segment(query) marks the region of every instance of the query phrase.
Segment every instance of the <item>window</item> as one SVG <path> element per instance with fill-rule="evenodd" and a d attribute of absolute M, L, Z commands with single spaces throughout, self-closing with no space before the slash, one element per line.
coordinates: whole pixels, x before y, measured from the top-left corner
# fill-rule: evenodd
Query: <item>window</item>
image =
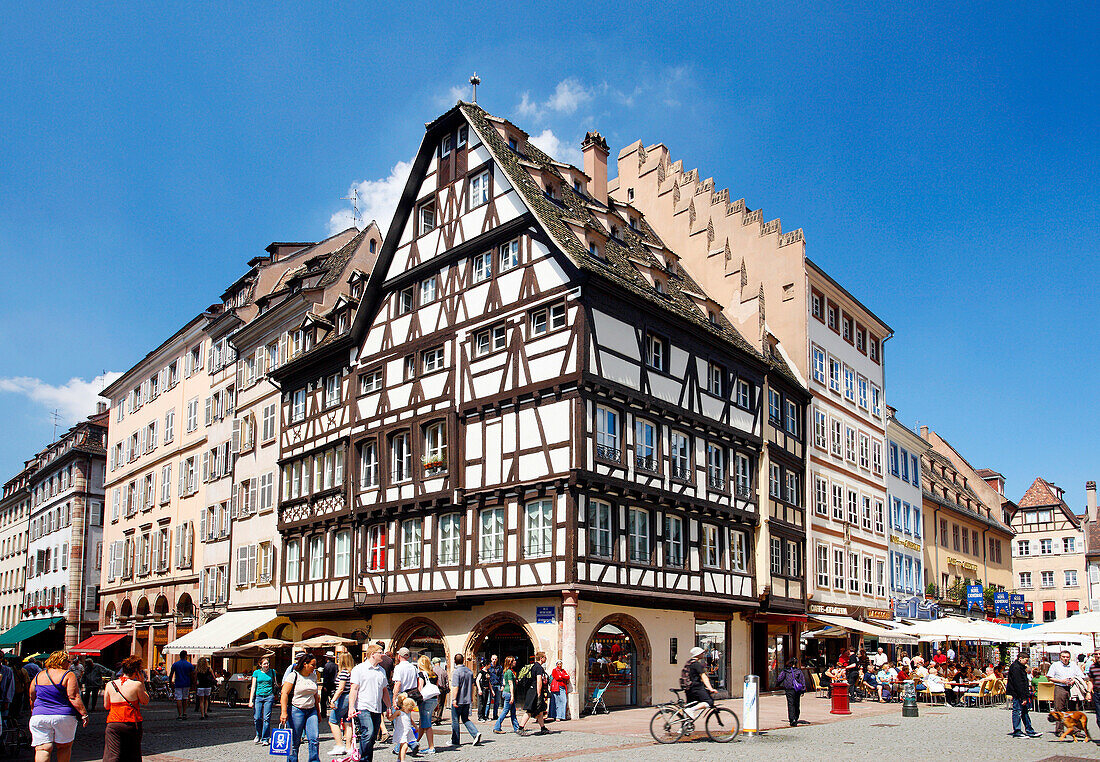
<path fill-rule="evenodd" d="M 532 336 L 542 335 L 551 330 L 559 329 L 565 326 L 566 319 L 565 304 L 557 304 L 549 307 L 536 310 L 530 314 L 530 331 Z"/>
<path fill-rule="evenodd" d="M 324 577 L 325 545 L 325 539 L 323 535 L 316 535 L 310 538 L 309 545 L 309 571 L 311 580 L 317 580 Z"/>
<path fill-rule="evenodd" d="M 842 318 L 842 338 L 849 343 L 853 343 L 852 326 L 852 320 L 848 315 L 844 314 Z"/>
<path fill-rule="evenodd" d="M 613 556 L 611 517 L 611 506 L 607 502 L 592 499 L 589 503 L 588 520 L 588 552 L 590 556 L 609 559 Z"/>
<path fill-rule="evenodd" d="M 470 181 L 470 209 L 488 202 L 490 197 L 490 172 L 486 170 L 472 177 Z"/>
<path fill-rule="evenodd" d="M 814 480 L 814 494 L 815 514 L 822 516 L 827 516 L 828 512 L 828 481 L 821 476 L 815 475 Z"/>
<path fill-rule="evenodd" d="M 723 491 L 727 489 L 725 470 L 725 449 L 720 446 L 708 443 L 707 446 L 707 459 L 708 481 L 710 488 Z"/>
<path fill-rule="evenodd" d="M 419 234 L 422 235 L 431 231 L 435 226 L 435 211 L 433 203 L 429 202 L 424 204 L 420 207 L 419 222 Z"/>
<path fill-rule="evenodd" d="M 861 468 L 867 469 L 870 467 L 869 452 L 869 447 L 870 441 L 868 436 L 861 431 L 859 434 L 859 464 Z"/>
<path fill-rule="evenodd" d="M 656 431 L 655 426 L 650 422 L 640 419 L 635 419 L 635 438 L 634 447 L 636 468 L 652 472 L 657 472 L 656 453 L 655 447 Z"/>
<path fill-rule="evenodd" d="M 814 443 L 816 447 L 823 450 L 827 450 L 828 446 L 827 417 L 824 411 L 814 408 Z"/>
<path fill-rule="evenodd" d="M 647 333 L 646 338 L 646 360 L 649 367 L 661 371 L 668 371 L 668 346 L 666 341 L 652 333 Z"/>
<path fill-rule="evenodd" d="M 401 525 L 401 567 L 405 569 L 414 568 L 420 566 L 421 560 L 422 536 L 422 518 L 404 520 Z"/>
<path fill-rule="evenodd" d="M 1077 587 L 1077 569 L 1064 569 L 1065 587 Z"/>
<path fill-rule="evenodd" d="M 360 488 L 368 488 L 377 486 L 379 482 L 378 471 L 378 459 L 377 446 L 374 439 L 358 444 L 359 455 Z"/>
<path fill-rule="evenodd" d="M 721 564 L 721 557 L 718 526 L 709 524 L 703 524 L 702 527 L 703 540 L 702 545 L 702 562 L 703 566 L 711 568 L 719 568 Z"/>
<path fill-rule="evenodd" d="M 856 431 L 848 426 L 845 431 L 845 453 L 847 461 L 854 463 L 856 462 Z"/>
<path fill-rule="evenodd" d="M 1054 571 L 1041 571 L 1041 588 L 1054 588 Z"/>
<path fill-rule="evenodd" d="M 878 339 L 872 336 L 869 340 L 868 345 L 868 353 L 871 360 L 878 362 L 879 355 L 878 351 L 879 345 Z"/>
<path fill-rule="evenodd" d="M 866 330 L 861 326 L 857 324 L 855 335 L 856 341 L 856 347 L 859 352 L 866 354 Z"/>
<path fill-rule="evenodd" d="M 872 444 L 872 469 L 875 474 L 880 475 L 882 474 L 882 442 L 873 439 Z"/>
<path fill-rule="evenodd" d="M 336 577 L 345 577 L 349 575 L 350 571 L 350 532 L 347 530 L 342 530 L 335 533 L 334 544 L 334 568 L 333 575 Z"/>
<path fill-rule="evenodd" d="M 798 474 L 793 472 L 785 472 L 785 498 L 786 502 L 792 505 L 800 507 L 802 504 L 801 485 Z"/>
<path fill-rule="evenodd" d="M 969 538 L 970 534 L 968 530 L 964 528 L 962 531 L 962 550 L 965 554 L 970 552 L 970 547 Z M 975 548 L 975 552 L 978 553 L 978 548 Z"/>
<path fill-rule="evenodd" d="M 811 288 L 811 315 L 823 323 L 823 298 L 821 294 L 815 290 Z"/>
<path fill-rule="evenodd" d="M 751 409 L 751 386 L 749 382 L 743 379 L 737 380 L 736 395 L 736 404 L 740 407 L 747 410 Z"/>
<path fill-rule="evenodd" d="M 690 441 L 687 435 L 677 431 L 672 431 L 670 437 L 670 456 L 672 476 L 678 479 L 691 481 Z"/>
<path fill-rule="evenodd" d="M 460 556 L 461 536 L 460 530 L 461 518 L 459 513 L 448 513 L 439 518 L 439 538 L 440 544 L 437 559 L 438 565 L 458 565 Z"/>
<path fill-rule="evenodd" d="M 736 478 L 736 488 L 738 496 L 747 498 L 751 497 L 752 476 L 752 465 L 750 457 L 742 452 L 735 455 Z"/>
<path fill-rule="evenodd" d="M 872 384 L 871 388 L 872 394 L 872 412 L 875 417 L 881 417 L 881 394 L 879 388 Z"/>
<path fill-rule="evenodd" d="M 443 346 L 423 351 L 421 357 L 421 363 L 422 373 L 428 373 L 443 369 L 445 361 L 445 354 Z"/>
<path fill-rule="evenodd" d="M 391 439 L 390 448 L 391 482 L 401 482 L 410 479 L 412 475 L 411 460 L 411 450 L 408 432 L 403 432 L 394 435 Z"/>
<path fill-rule="evenodd" d="M 420 283 L 420 304 L 425 305 L 435 301 L 437 294 L 437 277 L 433 274 Z"/>
<path fill-rule="evenodd" d="M 866 496 L 862 496 L 862 526 L 864 530 L 871 531 L 873 525 L 872 502 L 870 497 Z"/>
<path fill-rule="evenodd" d="M 188 402 L 187 407 L 186 430 L 187 434 L 194 431 L 198 428 L 198 398 L 194 398 Z"/>
<path fill-rule="evenodd" d="M 848 522 L 854 527 L 859 525 L 858 494 L 856 491 L 849 489 L 847 492 L 847 508 Z"/>
<path fill-rule="evenodd" d="M 885 561 L 880 559 L 875 560 L 876 579 L 875 594 L 880 598 L 885 597 L 886 593 L 885 576 Z"/>
<path fill-rule="evenodd" d="M 769 405 L 769 418 L 772 423 L 781 426 L 782 424 L 782 402 L 780 393 L 773 389 L 768 389 Z"/>
<path fill-rule="evenodd" d="M 596 408 L 596 449 L 595 453 L 598 458 L 615 461 L 620 461 L 619 433 L 618 412 L 600 405 Z"/>
<path fill-rule="evenodd" d="M 911 483 L 915 486 L 920 487 L 920 481 L 918 460 L 917 456 L 914 454 L 910 456 Z"/>
<path fill-rule="evenodd" d="M 475 255 L 471 259 L 471 264 L 473 276 L 472 280 L 474 284 L 482 282 L 492 277 L 492 260 L 491 253 L 487 252 Z"/>
<path fill-rule="evenodd" d="M 812 347 L 813 363 L 813 380 L 823 385 L 826 383 L 826 356 L 824 350 L 816 346 Z"/>
<path fill-rule="evenodd" d="M 514 240 L 498 246 L 498 259 L 500 272 L 505 272 L 519 266 L 519 240 Z"/>
<path fill-rule="evenodd" d="M 827 318 L 827 326 L 835 332 L 838 332 L 838 322 L 837 309 L 836 305 L 829 303 L 826 308 Z"/>
<path fill-rule="evenodd" d="M 843 457 L 842 444 L 843 427 L 842 423 L 839 419 L 831 419 L 831 451 L 834 456 L 839 457 Z"/>
<path fill-rule="evenodd" d="M 373 572 L 382 571 L 386 568 L 386 534 L 384 525 L 376 525 L 369 528 L 368 533 L 368 570 Z"/>
<path fill-rule="evenodd" d="M 340 378 L 338 374 L 334 374 L 325 378 L 324 389 L 324 399 L 325 409 L 340 404 Z"/>
<path fill-rule="evenodd" d="M 1075 537 L 1063 537 L 1063 553 L 1076 553 L 1075 541 Z"/>
<path fill-rule="evenodd" d="M 844 571 L 845 567 L 844 562 L 844 551 L 840 549 L 834 549 L 834 570 L 833 587 L 839 590 L 843 590 L 845 576 Z"/>
<path fill-rule="evenodd" d="M 769 465 L 769 495 L 776 499 L 782 499 L 782 474 L 780 466 L 773 463 Z"/>
<path fill-rule="evenodd" d="M 445 422 L 436 422 L 424 427 L 424 449 L 423 464 L 426 475 L 433 475 L 446 471 L 447 441 L 447 431 Z"/>
<path fill-rule="evenodd" d="M 261 439 L 265 442 L 272 440 L 275 436 L 276 405 L 273 403 L 262 408 L 262 418 Z"/>
<path fill-rule="evenodd" d="M 503 349 L 506 345 L 506 328 L 503 324 L 492 328 L 485 329 L 480 331 L 475 335 L 474 350 L 475 357 L 481 357 L 487 355 L 491 352 Z"/>
<path fill-rule="evenodd" d="M 868 405 L 868 384 L 867 379 L 860 375 L 857 382 L 858 394 L 858 403 L 861 408 L 867 409 Z"/>
<path fill-rule="evenodd" d="M 738 573 L 745 573 L 747 569 L 747 535 L 739 531 L 732 531 L 730 535 L 730 562 L 731 570 Z"/>
<path fill-rule="evenodd" d="M 860 567 L 858 554 L 849 553 L 849 564 L 848 587 L 849 592 L 859 592 L 859 585 Z"/>
<path fill-rule="evenodd" d="M 828 560 L 828 547 L 824 545 L 816 545 L 816 562 L 817 584 L 818 588 L 827 588 L 829 585 Z"/>
<path fill-rule="evenodd" d="M 549 498 L 528 503 L 525 508 L 524 556 L 530 558 L 548 556 L 552 551 L 553 513 L 553 503 Z"/>
<path fill-rule="evenodd" d="M 647 511 L 639 508 L 630 508 L 628 512 L 628 549 L 630 561 L 640 563 L 650 563 L 650 544 L 649 515 Z"/>
<path fill-rule="evenodd" d="M 1032 572 L 1019 572 L 1019 587 L 1022 589 L 1032 589 Z"/>
<path fill-rule="evenodd" d="M 837 521 L 844 521 L 843 491 L 842 485 L 837 484 L 832 484 L 832 491 L 833 519 Z"/>
<path fill-rule="evenodd" d="M 498 562 L 504 559 L 504 508 L 488 508 L 481 511 L 480 516 L 480 548 L 479 561 L 484 562 Z"/>
<path fill-rule="evenodd" d="M 299 422 L 305 418 L 306 408 L 306 390 L 303 388 L 293 392 L 291 396 L 291 423 Z"/>
<path fill-rule="evenodd" d="M 833 358 L 828 358 L 829 372 L 829 389 L 838 393 L 841 391 L 841 363 Z"/>
<path fill-rule="evenodd" d="M 1040 548 L 1040 555 L 1049 555 L 1053 553 L 1052 543 L 1052 539 L 1048 538 L 1039 540 Z"/>
<path fill-rule="evenodd" d="M 409 355 L 404 358 L 403 365 L 403 375 L 404 381 L 410 381 L 415 377 L 416 361 L 414 355 Z"/>
<path fill-rule="evenodd" d="M 855 376 L 853 370 L 847 366 L 844 366 L 843 370 L 844 376 L 844 397 L 850 401 L 855 401 Z"/>
<path fill-rule="evenodd" d="M 379 391 L 383 388 L 383 373 L 381 368 L 380 368 L 365 374 L 360 377 L 360 393 L 364 394 Z"/>

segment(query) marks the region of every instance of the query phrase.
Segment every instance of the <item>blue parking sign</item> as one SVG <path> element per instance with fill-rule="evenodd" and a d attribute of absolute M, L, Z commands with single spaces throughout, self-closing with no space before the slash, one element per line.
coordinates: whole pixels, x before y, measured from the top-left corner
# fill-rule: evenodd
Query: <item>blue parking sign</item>
<path fill-rule="evenodd" d="M 269 750 L 269 755 L 285 756 L 289 757 L 291 753 L 292 739 L 291 729 L 280 728 L 271 730 L 271 740 Z"/>

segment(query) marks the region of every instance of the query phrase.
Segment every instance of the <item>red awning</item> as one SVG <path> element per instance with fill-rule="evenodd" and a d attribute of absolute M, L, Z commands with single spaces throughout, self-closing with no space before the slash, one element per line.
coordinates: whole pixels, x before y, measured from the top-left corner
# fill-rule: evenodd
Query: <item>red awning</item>
<path fill-rule="evenodd" d="M 109 633 L 105 634 L 99 634 L 91 636 L 75 646 L 67 649 L 71 653 L 96 656 L 101 655 L 102 651 L 122 639 L 130 636 L 130 633 Z"/>
<path fill-rule="evenodd" d="M 1067 612 L 1075 612 L 1079 611 L 1079 602 L 1075 600 L 1067 601 Z"/>
<path fill-rule="evenodd" d="M 1043 601 L 1043 612 L 1056 612 L 1056 606 L 1055 602 L 1051 601 Z"/>

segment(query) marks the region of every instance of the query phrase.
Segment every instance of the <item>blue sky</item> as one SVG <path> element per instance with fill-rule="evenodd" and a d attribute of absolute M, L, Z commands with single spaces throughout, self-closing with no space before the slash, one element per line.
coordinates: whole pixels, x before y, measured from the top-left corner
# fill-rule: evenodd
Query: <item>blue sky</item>
<path fill-rule="evenodd" d="M 316 240 L 341 223 L 350 187 L 360 187 L 370 216 L 386 214 L 426 123 L 469 90 L 466 80 L 475 69 L 483 79 L 478 101 L 492 113 L 510 117 L 563 159 L 575 158 L 585 130 L 600 129 L 614 150 L 636 139 L 667 144 L 675 156 L 789 229 L 804 227 L 808 254 L 892 325 L 897 335 L 887 344 L 887 396 L 905 422 L 928 422 L 973 461 L 1006 473 L 1010 498 L 1018 498 L 1037 474 L 1061 484 L 1074 507 L 1083 505 L 1083 482 L 1100 476 L 1093 443 L 1099 416 L 1094 396 L 1100 189 L 1099 13 L 1095 4 L 928 3 L 890 10 L 847 2 L 684 6 L 679 4 L 475 4 L 462 14 L 426 4 L 325 4 L 325 8 L 232 4 L 202 11 L 197 4 L 132 11 L 117 5 L 27 4 L 7 8 L 0 36 L 0 448 L 0 472 L 6 478 L 51 437 L 54 407 L 70 420 L 91 403 L 103 373 L 124 370 L 218 296 L 271 240 Z"/>

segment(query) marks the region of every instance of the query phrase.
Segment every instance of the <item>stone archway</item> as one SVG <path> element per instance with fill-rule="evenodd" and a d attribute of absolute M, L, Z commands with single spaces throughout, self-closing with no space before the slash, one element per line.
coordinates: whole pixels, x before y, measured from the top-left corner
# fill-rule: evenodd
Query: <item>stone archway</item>
<path fill-rule="evenodd" d="M 646 633 L 640 622 L 633 617 L 622 613 L 616 613 L 608 616 L 598 622 L 591 632 L 583 654 L 578 653 L 578 669 L 585 672 L 586 694 L 591 692 L 595 685 L 590 685 L 587 670 L 588 660 L 602 628 L 617 628 L 628 636 L 634 647 L 634 658 L 635 706 L 648 706 L 652 704 L 652 650 Z"/>
<path fill-rule="evenodd" d="M 463 652 L 467 657 L 478 652 L 486 641 L 494 632 L 505 628 L 516 629 L 524 633 L 529 641 L 533 653 L 546 650 L 541 644 L 539 639 L 526 620 L 512 612 L 504 611 L 492 614 L 484 618 L 473 627 L 464 645 Z M 523 665 L 517 660 L 517 664 Z"/>
<path fill-rule="evenodd" d="M 394 652 L 402 647 L 408 647 L 413 651 L 415 656 L 418 651 L 429 651 L 434 656 L 438 655 L 444 659 L 449 669 L 453 666 L 453 658 L 441 628 L 430 618 L 418 616 L 405 620 L 395 631 L 390 642 L 390 650 Z M 442 654 L 436 653 L 437 649 L 441 650 Z"/>

